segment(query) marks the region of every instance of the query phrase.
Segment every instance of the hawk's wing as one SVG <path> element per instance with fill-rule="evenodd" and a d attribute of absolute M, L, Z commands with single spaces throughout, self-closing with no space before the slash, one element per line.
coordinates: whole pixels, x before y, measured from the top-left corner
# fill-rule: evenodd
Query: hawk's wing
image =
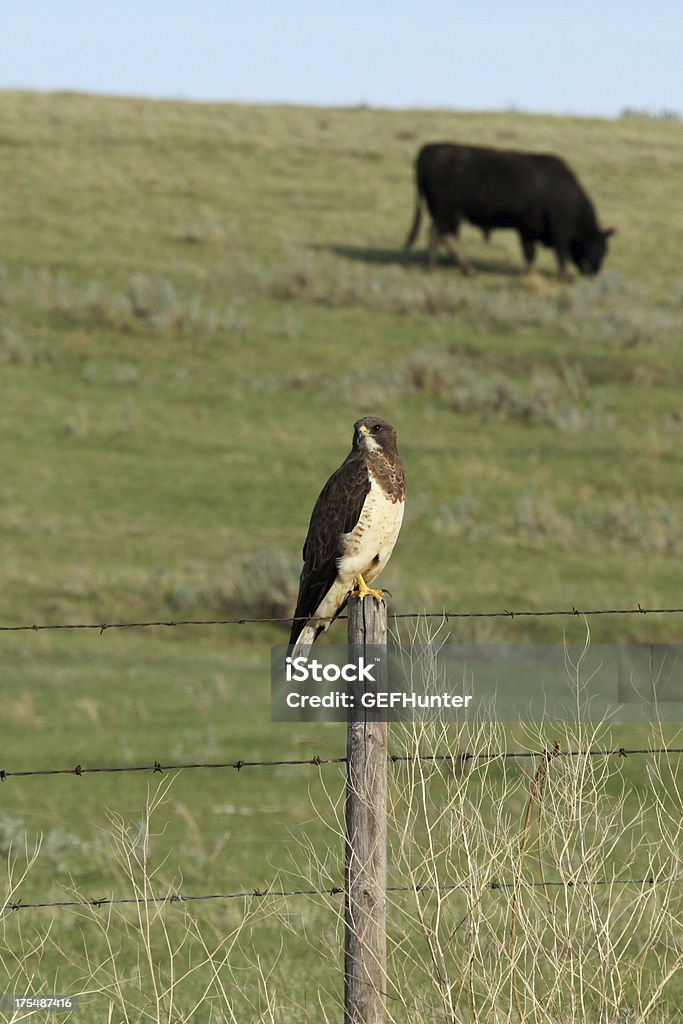
<path fill-rule="evenodd" d="M 337 559 L 342 553 L 341 541 L 342 535 L 351 532 L 358 522 L 367 496 L 370 490 L 370 481 L 367 467 L 362 453 L 352 450 L 338 470 L 327 481 L 314 506 L 303 551 L 304 564 L 301 574 L 296 610 L 289 643 L 293 645 L 306 625 L 306 619 L 314 614 L 337 577 Z"/>

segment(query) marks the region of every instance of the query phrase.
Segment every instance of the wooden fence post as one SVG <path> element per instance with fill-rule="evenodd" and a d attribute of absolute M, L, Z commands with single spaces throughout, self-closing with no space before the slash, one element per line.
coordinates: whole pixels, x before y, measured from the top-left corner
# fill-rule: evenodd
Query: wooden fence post
<path fill-rule="evenodd" d="M 345 881 L 344 1024 L 386 1024 L 386 892 L 387 870 L 386 846 L 387 834 L 387 722 L 376 721 L 377 715 L 362 708 L 360 697 L 364 693 L 384 688 L 386 661 L 384 657 L 377 667 L 376 682 L 350 683 L 348 689 L 355 702 L 349 713 L 347 736 L 347 755 Z M 364 655 L 366 663 L 373 663 L 377 646 L 386 651 L 387 637 L 387 612 L 385 603 L 368 596 L 364 598 L 349 597 L 348 639 L 350 659 Z"/>

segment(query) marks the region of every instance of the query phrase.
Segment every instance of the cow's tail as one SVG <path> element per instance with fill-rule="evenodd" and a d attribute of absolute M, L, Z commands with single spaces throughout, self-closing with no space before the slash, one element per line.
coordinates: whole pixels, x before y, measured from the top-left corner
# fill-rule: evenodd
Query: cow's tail
<path fill-rule="evenodd" d="M 407 249 L 411 247 L 415 241 L 420 227 L 423 207 L 424 203 L 424 197 L 418 180 L 416 191 L 416 198 L 414 219 L 408 236 L 403 248 Z"/>

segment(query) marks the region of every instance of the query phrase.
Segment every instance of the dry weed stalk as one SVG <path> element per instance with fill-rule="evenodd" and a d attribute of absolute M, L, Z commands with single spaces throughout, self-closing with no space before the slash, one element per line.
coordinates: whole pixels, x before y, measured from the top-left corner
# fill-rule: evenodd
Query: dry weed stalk
<path fill-rule="evenodd" d="M 547 750 L 538 765 L 501 756 L 510 747 L 511 730 L 499 723 L 473 723 L 466 727 L 438 719 L 391 726 L 390 750 L 413 756 L 390 767 L 389 885 L 406 885 L 410 891 L 389 893 L 389 966 L 386 984 L 391 1022 L 442 1021 L 446 1024 L 587 1024 L 613 1024 L 623 1018 L 631 1024 L 672 1024 L 678 1011 L 666 1003 L 669 984 L 683 966 L 683 904 L 679 890 L 683 841 L 682 795 L 677 777 L 678 762 L 653 754 L 646 759 L 649 785 L 644 793 L 629 786 L 622 761 L 585 754 L 590 748 L 609 747 L 607 723 L 585 724 L 580 713 L 586 692 L 584 657 L 565 665 L 576 699 L 574 720 L 526 726 L 528 750 Z M 331 823 L 331 843 L 326 853 L 306 846 L 307 879 L 323 887 L 338 884 L 336 849 L 343 847 L 341 773 L 337 785 L 323 789 L 330 807 L 315 807 L 321 819 Z M 445 638 L 443 629 L 426 637 L 423 623 L 419 640 L 437 650 Z M 337 936 L 341 935 L 339 902 L 325 897 L 320 903 L 337 918 Z M 419 673 L 437 672 L 435 656 L 431 668 L 422 658 Z M 418 755 L 439 752 L 442 758 L 428 761 Z M 330 966 L 339 968 L 334 948 L 330 950 Z M 667 745 L 653 735 L 651 747 Z M 562 756 L 568 750 L 585 752 L 577 756 Z"/>

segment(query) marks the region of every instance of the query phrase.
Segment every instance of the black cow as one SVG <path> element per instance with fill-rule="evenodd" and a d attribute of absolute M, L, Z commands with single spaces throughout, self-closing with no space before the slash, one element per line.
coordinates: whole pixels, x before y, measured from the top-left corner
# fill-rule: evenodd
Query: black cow
<path fill-rule="evenodd" d="M 537 241 L 555 250 L 561 280 L 568 280 L 566 265 L 570 258 L 582 274 L 592 275 L 599 271 L 607 250 L 607 240 L 614 229 L 599 229 L 593 205 L 567 164 L 556 155 L 512 151 L 444 143 L 425 145 L 419 152 L 416 163 L 416 213 L 405 247 L 413 244 L 419 229 L 423 205 L 427 204 L 432 220 L 428 252 L 428 267 L 434 267 L 440 239 L 445 241 L 461 269 L 467 274 L 474 272 L 459 251 L 458 232 L 462 220 L 481 228 L 486 239 L 493 228 L 512 228 L 518 231 L 528 271 L 532 269 Z"/>

